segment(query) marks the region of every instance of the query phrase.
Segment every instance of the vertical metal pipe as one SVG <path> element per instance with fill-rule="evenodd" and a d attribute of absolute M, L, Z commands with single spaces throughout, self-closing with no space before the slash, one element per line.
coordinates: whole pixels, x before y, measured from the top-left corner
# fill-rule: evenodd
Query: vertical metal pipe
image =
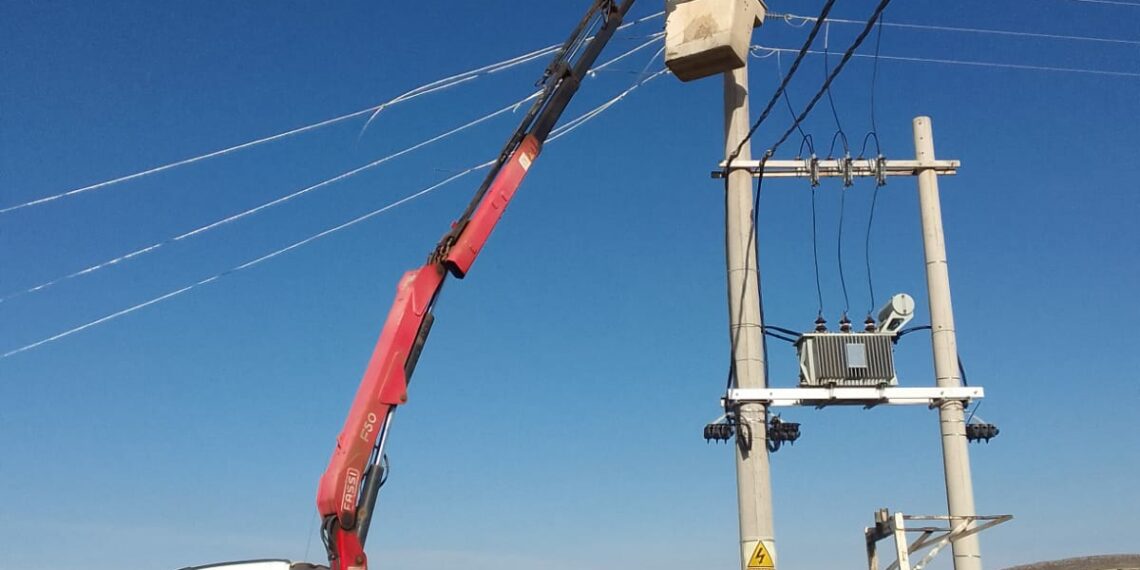
<path fill-rule="evenodd" d="M 961 387 L 945 243 L 940 204 L 937 174 L 931 169 L 920 169 L 918 177 L 919 197 L 932 331 L 932 346 L 937 387 Z M 939 412 L 948 508 L 950 516 L 968 517 L 976 515 L 965 427 L 964 406 L 961 401 L 947 401 L 940 405 Z M 952 546 L 955 570 L 982 570 L 977 533 L 953 541 Z M 917 161 L 935 161 L 931 121 L 929 117 L 917 117 L 912 121 Z"/>
<path fill-rule="evenodd" d="M 727 174 L 726 207 L 726 253 L 730 337 L 733 341 L 732 359 L 738 388 L 763 388 L 767 385 L 765 365 L 755 241 L 757 237 L 752 214 L 752 174 L 745 170 L 732 170 Z M 776 554 L 774 540 L 769 459 L 766 436 L 766 407 L 760 404 L 744 404 L 737 411 L 739 425 L 736 452 L 740 529 L 741 567 L 745 570 L 760 541 L 774 561 Z M 725 150 L 727 160 L 744 141 L 736 160 L 749 160 L 751 155 L 750 143 L 744 142 L 750 127 L 747 66 L 724 74 Z"/>

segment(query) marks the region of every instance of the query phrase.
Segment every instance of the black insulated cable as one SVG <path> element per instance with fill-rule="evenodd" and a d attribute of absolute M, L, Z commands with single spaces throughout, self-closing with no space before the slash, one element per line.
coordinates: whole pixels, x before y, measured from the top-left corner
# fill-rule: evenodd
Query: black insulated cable
<path fill-rule="evenodd" d="M 769 150 L 769 154 L 774 153 L 787 139 L 810 113 L 825 93 L 825 91 L 839 74 L 850 60 L 874 27 L 876 22 L 891 0 L 881 0 L 863 29 L 846 51 L 840 61 L 816 94 L 800 114 L 794 123 Z"/>

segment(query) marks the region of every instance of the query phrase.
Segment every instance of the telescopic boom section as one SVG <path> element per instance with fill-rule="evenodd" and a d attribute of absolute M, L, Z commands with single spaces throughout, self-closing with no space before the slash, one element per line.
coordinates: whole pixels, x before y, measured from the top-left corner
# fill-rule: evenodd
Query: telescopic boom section
<path fill-rule="evenodd" d="M 581 80 L 620 25 L 634 0 L 596 0 L 544 73 L 542 92 L 510 139 L 465 211 L 439 243 L 425 265 L 404 275 L 397 286 L 396 298 L 382 330 L 327 469 L 320 481 L 317 503 L 322 519 L 322 531 L 332 570 L 367 570 L 367 558 L 363 550 L 380 486 L 384 480 L 384 450 L 394 409 L 407 401 L 407 387 L 434 319 L 432 309 L 449 272 L 459 278 L 465 276 L 508 206 L 544 142 L 578 88 Z"/>

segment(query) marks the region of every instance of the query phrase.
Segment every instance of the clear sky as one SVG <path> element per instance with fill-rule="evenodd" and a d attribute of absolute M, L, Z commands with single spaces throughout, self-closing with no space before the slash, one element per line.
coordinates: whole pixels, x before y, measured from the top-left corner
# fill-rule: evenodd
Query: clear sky
<path fill-rule="evenodd" d="M 683 84 L 668 75 L 643 86 L 597 119 L 548 147 L 468 279 L 450 284 L 389 449 L 393 467 L 368 548 L 377 567 L 417 569 L 732 568 L 738 563 L 735 479 L 731 448 L 704 443 L 700 428 L 718 416 L 727 363 L 722 186 L 708 176 L 719 159 L 722 135 L 720 81 Z M 1140 193 L 1140 6 L 1072 0 L 896 1 L 887 21 L 1133 40 L 1113 43 L 886 27 L 882 55 L 1125 72 L 1114 75 L 882 60 L 877 74 L 877 124 L 886 156 L 912 158 L 911 118 L 932 116 L 938 155 L 963 161 L 961 173 L 941 182 L 959 341 L 970 382 L 988 389 L 980 414 L 1003 429 L 998 440 L 971 447 L 978 511 L 1018 517 L 981 538 L 988 567 L 1069 556 L 1138 550 L 1140 431 L 1136 428 Z M 374 218 L 141 310 L 0 360 L 0 569 L 160 570 L 250 556 L 322 560 L 315 524 L 314 492 L 402 272 L 421 263 L 479 182 L 472 175 Z M 588 2 L 0 2 L 0 209 L 370 107 L 433 80 L 562 41 Z M 0 296 L 8 296 L 299 190 L 494 111 L 530 93 L 543 64 L 538 61 L 390 108 L 361 136 L 363 117 L 246 150 L 0 216 Z M 352 219 L 495 156 L 517 119 L 507 114 L 354 177 L 148 254 L 0 303 L 0 351 L 5 353 L 178 289 Z M 772 456 L 780 567 L 820 569 L 863 565 L 862 530 L 878 507 L 933 514 L 944 509 L 936 416 L 926 409 L 786 411 L 804 426 L 802 440 Z M 809 188 L 802 180 L 765 184 L 760 231 L 766 312 L 771 324 L 806 330 L 816 315 Z M 919 301 L 918 325 L 928 322 L 914 181 L 899 178 L 880 191 L 871 244 L 875 293 L 909 292 Z M 863 247 L 873 186 L 863 180 L 846 194 L 843 257 L 851 315 L 861 321 L 870 305 Z M 825 314 L 833 324 L 844 308 L 836 254 L 840 185 L 818 188 L 820 266 Z M 869 129 L 870 59 L 856 59 L 832 92 L 842 125 L 855 146 Z M 627 88 L 653 55 L 651 47 L 586 83 L 568 118 Z M 928 337 L 915 333 L 898 345 L 897 358 L 903 385 L 932 384 Z M 808 30 L 774 19 L 756 33 L 756 44 L 797 48 Z M 776 57 L 752 60 L 753 108 L 761 106 L 777 83 Z M 823 79 L 823 59 L 813 55 L 789 90 L 794 105 L 803 105 Z M 794 351 L 776 340 L 770 347 L 772 384 L 795 384 Z M 660 19 L 623 31 L 605 55 L 622 53 L 663 28 Z M 826 104 L 805 125 L 822 147 L 837 129 Z M 874 2 L 839 0 L 833 16 L 863 21 Z M 822 1 L 771 0 L 771 10 L 813 15 Z M 835 24 L 828 35 L 832 50 L 846 48 L 859 26 Z M 783 109 L 756 135 L 767 146 L 790 122 Z M 659 2 L 637 4 L 637 18 L 660 10 Z M 796 138 L 779 155 L 795 155 Z"/>

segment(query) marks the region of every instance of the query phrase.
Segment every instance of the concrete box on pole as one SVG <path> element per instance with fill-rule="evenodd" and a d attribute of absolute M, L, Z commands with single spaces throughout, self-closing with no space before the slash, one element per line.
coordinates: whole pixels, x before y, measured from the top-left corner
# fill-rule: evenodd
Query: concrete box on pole
<path fill-rule="evenodd" d="M 946 251 L 941 212 L 937 173 L 933 169 L 919 167 L 918 178 L 919 196 L 932 332 L 932 345 L 937 386 L 955 388 L 961 386 L 961 380 L 951 299 Z M 956 517 L 968 517 L 976 515 L 965 426 L 964 404 L 959 400 L 946 400 L 939 405 L 939 414 L 949 515 Z M 955 570 L 982 570 L 977 533 L 952 541 L 953 558 Z M 935 160 L 931 121 L 929 117 L 918 117 L 913 120 L 913 128 L 917 162 L 932 164 Z"/>
<path fill-rule="evenodd" d="M 745 66 L 748 57 L 753 28 L 762 23 L 767 9 L 761 0 L 666 0 L 666 26 L 665 63 L 674 75 L 684 82 L 714 75 Z"/>

